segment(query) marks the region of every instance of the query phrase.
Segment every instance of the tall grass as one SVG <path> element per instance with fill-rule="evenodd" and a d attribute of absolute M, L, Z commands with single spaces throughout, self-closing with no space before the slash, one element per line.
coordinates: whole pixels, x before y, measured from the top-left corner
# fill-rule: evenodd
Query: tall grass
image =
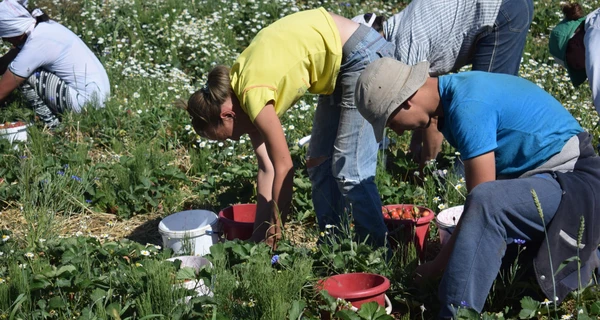
<path fill-rule="evenodd" d="M 132 284 L 143 284 L 143 289 L 140 295 L 135 300 L 140 317 L 155 315 L 170 315 L 183 303 L 188 295 L 187 290 L 177 285 L 175 278 L 175 270 L 172 265 L 161 261 L 149 260 L 145 260 L 142 262 L 145 272 L 132 272 Z"/>

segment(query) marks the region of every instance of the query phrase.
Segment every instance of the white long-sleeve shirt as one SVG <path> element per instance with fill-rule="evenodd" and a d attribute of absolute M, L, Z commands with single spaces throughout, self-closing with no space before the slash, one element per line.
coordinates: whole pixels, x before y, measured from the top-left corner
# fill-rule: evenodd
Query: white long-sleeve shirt
<path fill-rule="evenodd" d="M 585 22 L 585 33 L 584 40 L 586 59 L 586 72 L 592 93 L 593 101 L 596 110 L 600 114 L 600 8 L 587 15 Z"/>

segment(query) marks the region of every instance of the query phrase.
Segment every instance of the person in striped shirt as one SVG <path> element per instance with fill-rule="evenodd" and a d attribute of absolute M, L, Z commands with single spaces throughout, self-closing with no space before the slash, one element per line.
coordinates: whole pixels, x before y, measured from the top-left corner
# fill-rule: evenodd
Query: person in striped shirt
<path fill-rule="evenodd" d="M 381 32 L 385 39 L 396 44 L 395 58 L 408 65 L 415 65 L 426 60 L 430 64 L 429 71 L 430 76 L 437 76 L 456 71 L 467 65 L 471 65 L 474 70 L 517 75 L 528 32 L 533 16 L 533 0 L 413 0 L 407 7 L 384 22 Z M 421 169 L 427 160 L 435 159 L 441 148 L 442 134 L 436 130 L 437 119 L 432 119 L 433 123 L 429 128 L 414 132 L 410 148 Z M 354 18 L 360 20 L 360 16 Z"/>

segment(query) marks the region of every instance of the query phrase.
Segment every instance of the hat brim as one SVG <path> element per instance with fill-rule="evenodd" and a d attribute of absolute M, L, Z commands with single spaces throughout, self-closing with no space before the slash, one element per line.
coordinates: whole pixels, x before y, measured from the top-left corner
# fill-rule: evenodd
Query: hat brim
<path fill-rule="evenodd" d="M 384 117 L 379 118 L 376 122 L 372 124 L 377 143 L 383 140 L 384 130 L 391 116 L 399 106 L 405 102 L 419 90 L 424 84 L 429 76 L 429 67 L 430 65 L 426 60 L 415 65 L 411 66 L 410 76 L 410 81 L 407 82 L 398 93 L 395 98 L 391 100 Z"/>

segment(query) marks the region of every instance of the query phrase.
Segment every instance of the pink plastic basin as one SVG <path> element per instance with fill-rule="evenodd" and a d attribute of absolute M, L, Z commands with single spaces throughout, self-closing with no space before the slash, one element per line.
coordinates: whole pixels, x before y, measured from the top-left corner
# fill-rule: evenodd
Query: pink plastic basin
<path fill-rule="evenodd" d="M 246 240 L 250 239 L 252 235 L 254 227 L 254 223 L 256 216 L 256 204 L 238 204 L 226 208 L 220 211 L 218 215 L 221 226 L 221 230 L 224 234 L 227 240 L 231 240 L 235 239 Z"/>
<path fill-rule="evenodd" d="M 320 281 L 317 286 L 321 290 L 327 290 L 330 295 L 335 298 L 340 298 L 350 302 L 355 308 L 360 308 L 362 304 L 374 301 L 385 308 L 385 292 L 390 288 L 390 282 L 387 278 L 380 275 L 367 273 L 348 273 L 346 274 L 335 275 Z"/>

